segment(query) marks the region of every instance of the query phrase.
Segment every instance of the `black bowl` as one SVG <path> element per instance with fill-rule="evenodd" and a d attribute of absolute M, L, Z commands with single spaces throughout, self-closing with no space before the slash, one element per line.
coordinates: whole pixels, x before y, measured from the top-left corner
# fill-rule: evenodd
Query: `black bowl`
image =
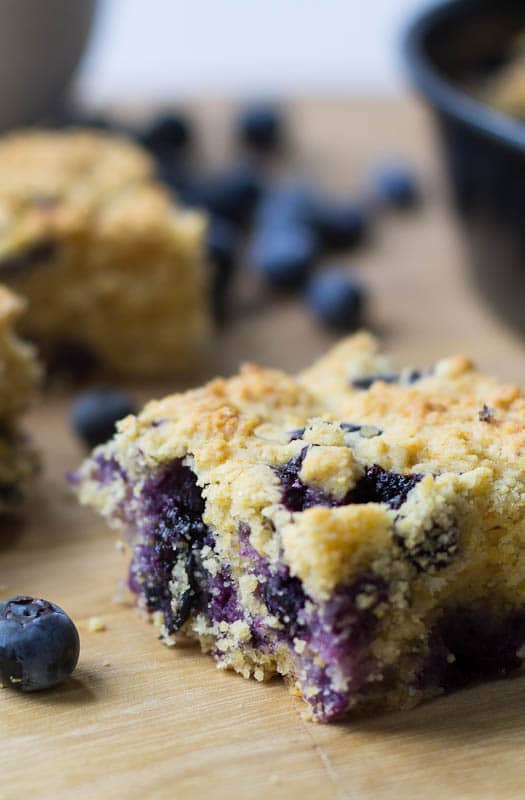
<path fill-rule="evenodd" d="M 413 82 L 432 108 L 439 127 L 456 206 L 464 223 L 472 253 L 472 267 L 478 283 L 495 308 L 514 324 L 525 330 L 525 123 L 497 111 L 474 98 L 466 87 L 480 85 L 508 56 L 510 43 L 519 31 L 525 31 L 525 0 L 451 0 L 433 6 L 414 19 L 404 37 L 404 51 Z"/>

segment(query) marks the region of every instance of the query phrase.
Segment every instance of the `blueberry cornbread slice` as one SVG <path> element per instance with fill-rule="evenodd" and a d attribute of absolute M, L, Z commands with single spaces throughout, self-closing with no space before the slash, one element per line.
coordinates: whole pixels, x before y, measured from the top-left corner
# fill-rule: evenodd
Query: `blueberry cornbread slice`
<path fill-rule="evenodd" d="M 24 302 L 5 287 L 0 286 L 0 517 L 17 509 L 24 484 L 36 469 L 36 458 L 27 438 L 19 429 L 19 417 L 28 407 L 33 397 L 35 387 L 40 377 L 40 370 L 37 364 L 33 348 L 19 339 L 14 330 L 14 324 L 23 312 L 25 306 Z"/>
<path fill-rule="evenodd" d="M 189 367 L 206 341 L 209 318 L 203 254 L 204 220 L 199 213 L 178 208 L 154 177 L 154 165 L 148 155 L 131 141 L 108 134 L 78 130 L 62 132 L 20 132 L 0 139 L 0 279 L 28 299 L 30 312 L 23 321 L 23 331 L 37 342 L 50 365 L 80 373 L 98 367 L 109 372 L 140 376 L 166 375 Z"/>
<path fill-rule="evenodd" d="M 112 441 L 95 450 L 73 478 L 81 502 L 93 506 L 117 528 L 128 528 L 132 556 L 129 581 L 141 607 L 153 617 L 167 643 L 174 643 L 179 632 L 199 641 L 203 650 L 212 653 L 218 665 L 261 680 L 280 673 L 303 698 L 317 721 L 333 721 L 358 706 L 403 708 L 475 680 L 506 675 L 521 668 L 525 649 L 525 396 L 515 387 L 501 385 L 475 371 L 464 357 L 447 358 L 426 372 L 394 371 L 368 336 L 348 340 L 297 379 L 249 365 L 236 377 L 148 404 L 138 417 L 126 417 Z"/>

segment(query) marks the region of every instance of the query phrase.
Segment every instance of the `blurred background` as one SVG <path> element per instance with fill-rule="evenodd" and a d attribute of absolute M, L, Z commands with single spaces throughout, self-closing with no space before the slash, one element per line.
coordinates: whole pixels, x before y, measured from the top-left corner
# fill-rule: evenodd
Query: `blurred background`
<path fill-rule="evenodd" d="M 89 104 L 103 104 L 141 97 L 157 100 L 206 94 L 244 96 L 256 93 L 284 96 L 314 92 L 395 92 L 402 87 L 397 39 L 408 15 L 423 4 L 423 0 L 374 0 L 368 3 L 355 0 L 190 0 L 100 0 L 99 14 L 92 41 L 78 81 L 80 97 Z"/>
<path fill-rule="evenodd" d="M 503 349 L 509 374 L 525 376 L 522 357 L 525 292 L 525 240 L 522 221 L 525 213 L 525 4 L 516 0 L 323 0 L 45 0 L 0 0 L 0 127 L 4 129 L 41 121 L 61 127 L 80 124 L 126 134 L 150 150 L 161 178 L 182 204 L 210 211 L 215 288 L 220 287 L 223 329 L 217 370 L 232 371 L 243 357 L 293 369 L 310 360 L 340 335 L 364 326 L 388 337 L 403 359 L 422 363 L 448 350 L 481 351 L 486 367 L 499 366 Z M 290 177 L 309 191 L 292 194 L 283 198 L 274 188 Z M 276 213 L 263 215 L 257 205 L 270 194 Z M 295 217 L 285 231 L 282 220 L 289 214 Z"/>

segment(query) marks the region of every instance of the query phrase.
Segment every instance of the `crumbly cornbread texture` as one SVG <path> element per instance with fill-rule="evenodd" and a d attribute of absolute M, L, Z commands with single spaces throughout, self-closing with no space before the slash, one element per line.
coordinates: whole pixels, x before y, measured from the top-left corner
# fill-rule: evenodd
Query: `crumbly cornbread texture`
<path fill-rule="evenodd" d="M 205 220 L 198 212 L 180 210 L 154 177 L 154 163 L 141 148 L 124 138 L 103 133 L 77 130 L 61 132 L 32 131 L 11 134 L 0 140 L 0 278 L 28 299 L 30 313 L 23 319 L 23 330 L 37 342 L 50 363 L 72 371 L 95 366 L 114 373 L 143 376 L 166 375 L 188 367 L 207 340 L 209 317 L 203 246 Z"/>
<path fill-rule="evenodd" d="M 13 326 L 25 308 L 25 303 L 5 287 L 0 286 L 0 515 L 13 511 L 17 506 L 25 483 L 35 470 L 36 459 L 27 439 L 19 429 L 19 417 L 27 408 L 33 397 L 35 387 L 40 377 L 40 372 L 33 348 L 20 340 L 16 334 Z"/>
<path fill-rule="evenodd" d="M 73 479 L 81 501 L 94 507 L 116 528 L 128 527 L 131 550 L 130 586 L 170 644 L 182 632 L 214 655 L 218 665 L 261 680 L 278 673 L 304 698 L 315 720 L 330 721 L 359 706 L 405 707 L 475 680 L 501 676 L 521 668 L 525 641 L 525 397 L 517 387 L 502 385 L 481 374 L 462 355 L 446 359 L 426 370 L 396 370 L 364 333 L 345 341 L 297 378 L 248 364 L 231 380 L 215 380 L 203 388 L 148 404 L 139 416 L 123 419 L 113 440 L 95 450 Z"/>

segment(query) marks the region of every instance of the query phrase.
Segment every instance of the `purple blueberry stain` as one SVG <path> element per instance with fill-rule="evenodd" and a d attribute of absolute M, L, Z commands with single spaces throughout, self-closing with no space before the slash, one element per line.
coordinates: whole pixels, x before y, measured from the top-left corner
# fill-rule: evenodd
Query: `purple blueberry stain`
<path fill-rule="evenodd" d="M 363 504 L 372 502 L 379 503 L 386 503 L 393 509 L 399 509 L 406 500 L 408 494 L 422 478 L 422 474 L 415 473 L 406 475 L 386 470 L 376 464 L 366 468 L 364 476 L 358 481 L 355 487 L 351 492 L 347 503 L 354 503 Z"/>
<path fill-rule="evenodd" d="M 288 510 L 293 512 L 302 511 L 308 508 L 319 505 L 337 505 L 323 490 L 305 485 L 299 476 L 305 456 L 309 448 L 305 446 L 300 452 L 283 465 L 274 469 L 279 479 L 282 489 L 282 497 L 281 501 Z"/>
<path fill-rule="evenodd" d="M 381 577 L 371 574 L 364 574 L 347 585 L 341 585 L 334 592 L 329 601 L 320 605 L 306 606 L 304 627 L 301 631 L 301 637 L 306 643 L 304 654 L 298 657 L 298 672 L 303 684 L 318 687 L 318 692 L 305 700 L 311 704 L 315 718 L 329 722 L 340 717 L 348 710 L 353 696 L 367 689 L 369 676 L 374 672 L 376 666 L 369 647 L 379 623 L 377 612 L 379 606 L 388 602 L 388 592 L 386 583 Z"/>
<path fill-rule="evenodd" d="M 381 373 L 355 378 L 350 381 L 350 385 L 355 389 L 364 390 L 370 389 L 373 384 L 380 381 L 389 384 L 400 383 L 404 385 L 412 385 L 424 377 L 432 374 L 432 370 L 425 371 L 414 369 L 413 370 L 405 371 L 401 373 Z"/>
<path fill-rule="evenodd" d="M 394 540 L 402 551 L 404 556 L 415 568 L 419 572 L 435 573 L 449 566 L 458 556 L 460 549 L 460 532 L 458 527 L 455 523 L 451 524 L 446 528 L 436 523 L 427 530 L 421 531 L 421 536 L 409 545 L 404 535 L 400 534 L 397 527 L 398 519 L 394 526 Z"/>
<path fill-rule="evenodd" d="M 455 608 L 447 611 L 435 625 L 430 634 L 428 642 L 429 650 L 416 680 L 417 689 L 440 689 L 449 692 L 479 681 L 501 678 L 520 670 L 523 660 L 519 653 L 525 642 L 525 610 L 515 610 L 500 617 L 491 610 L 481 608 L 475 609 Z"/>
<path fill-rule="evenodd" d="M 345 422 L 340 422 L 339 427 L 346 433 L 351 433 L 358 432 L 360 431 L 362 426 L 357 424 Z"/>
<path fill-rule="evenodd" d="M 423 474 L 412 474 L 406 475 L 386 470 L 378 465 L 367 466 L 363 475 L 352 489 L 342 498 L 337 500 L 318 488 L 306 485 L 300 478 L 300 470 L 309 447 L 305 447 L 285 464 L 275 468 L 282 490 L 281 502 L 290 512 L 298 512 L 317 505 L 333 507 L 337 507 L 351 504 L 386 503 L 393 509 L 398 509 L 405 501 L 408 494 L 422 478 Z"/>
<path fill-rule="evenodd" d="M 232 623 L 242 618 L 243 614 L 242 610 L 239 604 L 235 585 L 227 569 L 223 569 L 214 577 L 210 579 L 206 588 L 208 613 L 211 619 L 216 622 L 223 622 Z"/>
<path fill-rule="evenodd" d="M 399 375 L 392 373 L 386 373 L 384 374 L 379 374 L 366 376 L 352 379 L 350 383 L 352 387 L 361 390 L 367 390 L 376 382 L 381 381 L 385 383 L 396 383 L 399 379 Z"/>
<path fill-rule="evenodd" d="M 285 627 L 288 636 L 292 639 L 300 634 L 303 627 L 302 617 L 306 601 L 306 596 L 301 582 L 299 578 L 291 576 L 287 567 L 284 567 L 268 577 L 263 589 L 263 596 L 268 611 L 280 621 Z"/>
<path fill-rule="evenodd" d="M 214 548 L 214 536 L 203 521 L 204 501 L 194 472 L 178 458 L 158 475 L 146 482 L 142 492 L 142 512 L 147 522 L 144 528 L 142 539 L 135 547 L 128 581 L 130 589 L 143 597 L 148 612 L 161 611 L 168 634 L 176 633 L 198 609 L 205 609 L 213 621 L 230 623 L 242 617 L 234 582 L 226 568 L 213 576 L 203 567 L 201 554 L 203 546 Z M 176 565 L 186 577 L 186 586 L 177 597 L 173 597 L 172 580 Z"/>
<path fill-rule="evenodd" d="M 200 577 L 203 571 L 200 562 L 200 549 L 210 538 L 209 530 L 202 520 L 204 501 L 194 473 L 177 458 L 159 475 L 146 482 L 142 492 L 144 515 L 149 520 L 144 541 L 136 545 L 130 571 L 129 585 L 132 590 L 142 592 L 148 611 L 162 611 L 166 629 L 170 634 L 181 628 L 199 602 L 200 592 Z M 181 596 L 175 612 L 172 606 L 172 598 L 169 586 L 174 568 L 180 561 L 187 575 L 188 587 Z"/>

